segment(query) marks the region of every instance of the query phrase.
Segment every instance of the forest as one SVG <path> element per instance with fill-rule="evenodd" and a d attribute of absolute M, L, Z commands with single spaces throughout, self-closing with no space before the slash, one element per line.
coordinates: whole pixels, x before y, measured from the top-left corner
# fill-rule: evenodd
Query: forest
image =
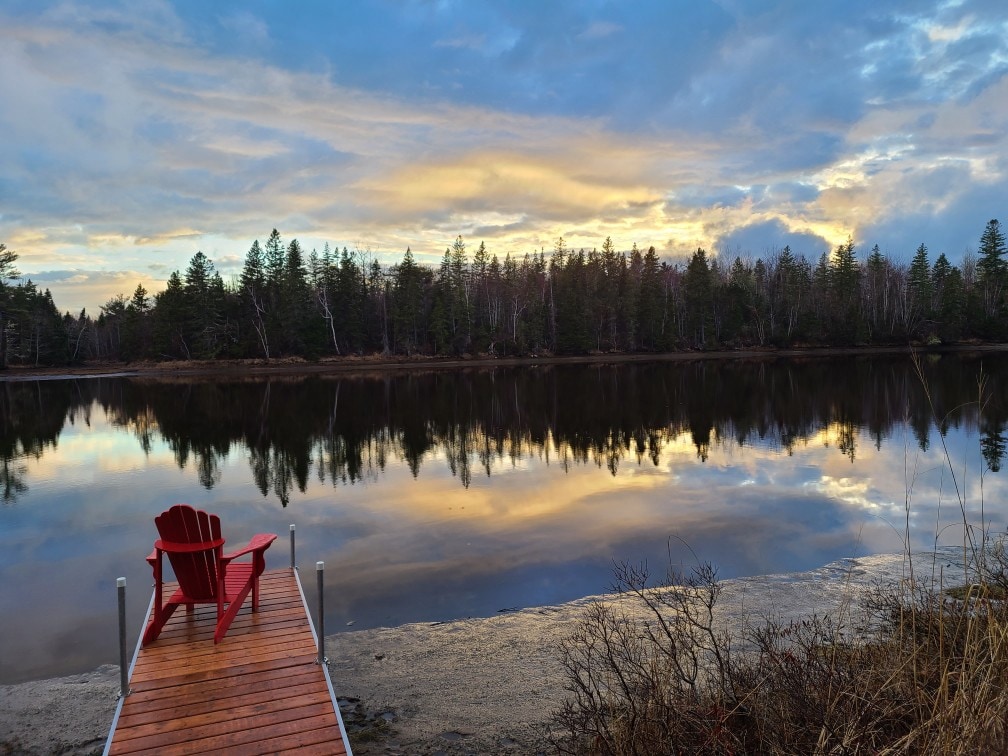
<path fill-rule="evenodd" d="M 932 261 L 923 242 L 908 264 L 892 260 L 875 245 L 860 260 L 852 239 L 813 260 L 787 246 L 761 257 L 696 250 L 686 264 L 661 260 L 653 247 L 618 252 L 609 237 L 600 248 L 571 250 L 560 237 L 552 250 L 500 257 L 482 243 L 471 253 L 459 235 L 436 267 L 418 263 L 408 247 L 399 263 L 383 266 L 370 251 L 325 248 L 306 253 L 296 238 L 285 244 L 275 228 L 263 246 L 256 240 L 246 254 L 241 274 L 226 282 L 206 255 L 197 251 L 184 271 L 173 271 L 164 290 L 151 295 L 140 283 L 130 297 L 120 294 L 101 306 L 99 314 L 60 312 L 50 293 L 17 276 L 16 253 L 0 243 L 0 369 L 10 365 L 51 366 L 97 361 L 317 358 L 350 355 L 538 356 L 779 347 L 933 344 L 1002 340 L 1008 326 L 1006 241 L 996 218 L 984 227 L 976 252 L 967 251 L 957 267 L 942 252 Z"/>

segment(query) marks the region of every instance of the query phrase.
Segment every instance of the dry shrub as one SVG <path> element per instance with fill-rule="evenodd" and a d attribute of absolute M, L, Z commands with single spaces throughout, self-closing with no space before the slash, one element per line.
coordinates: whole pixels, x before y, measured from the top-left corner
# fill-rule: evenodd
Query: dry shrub
<path fill-rule="evenodd" d="M 617 571 L 618 599 L 589 606 L 576 632 L 560 647 L 571 696 L 553 716 L 552 744 L 562 754 L 713 754 L 1008 753 L 1008 616 L 1003 588 L 1008 562 L 995 545 L 970 572 L 974 582 L 958 597 L 911 582 L 901 586 L 877 586 L 865 597 L 858 627 L 871 626 L 872 631 L 855 631 L 848 612 L 785 623 L 771 621 L 732 631 L 717 628 L 715 606 L 721 591 L 714 570 L 706 565 L 685 578 L 674 574 L 659 587 L 647 587 L 647 570 L 622 566 Z"/>
<path fill-rule="evenodd" d="M 572 697 L 554 717 L 559 733 L 552 741 L 561 753 L 644 753 L 640 748 L 656 742 L 702 742 L 706 735 L 715 733 L 725 707 L 712 693 L 723 688 L 725 681 L 711 678 L 730 668 L 731 638 L 715 629 L 713 611 L 721 589 L 710 566 L 703 568 L 677 587 L 646 588 L 647 570 L 624 565 L 617 570 L 617 589 L 628 598 L 640 600 L 652 611 L 645 621 L 628 612 L 625 602 L 590 604 L 576 632 L 560 646 Z"/>

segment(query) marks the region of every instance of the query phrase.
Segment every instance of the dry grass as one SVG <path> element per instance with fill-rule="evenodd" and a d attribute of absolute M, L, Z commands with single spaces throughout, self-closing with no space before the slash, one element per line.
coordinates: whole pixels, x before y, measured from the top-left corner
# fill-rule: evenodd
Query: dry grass
<path fill-rule="evenodd" d="M 614 602 L 590 606 L 577 632 L 561 646 L 571 697 L 554 715 L 552 742 L 560 754 L 858 754 L 863 753 L 964 754 L 1008 752 L 1008 610 L 1002 600 L 991 597 L 991 587 L 1006 575 L 1003 549 L 973 578 L 981 578 L 958 599 L 918 585 L 874 589 L 854 615 L 873 624 L 871 633 L 855 632 L 847 612 L 840 617 L 814 617 L 790 624 L 768 623 L 733 634 L 715 627 L 715 607 L 720 590 L 712 569 L 704 566 L 685 580 L 673 575 L 675 584 L 648 588 L 646 571 L 622 567 L 616 578 L 623 594 L 646 609 L 644 616 Z"/>

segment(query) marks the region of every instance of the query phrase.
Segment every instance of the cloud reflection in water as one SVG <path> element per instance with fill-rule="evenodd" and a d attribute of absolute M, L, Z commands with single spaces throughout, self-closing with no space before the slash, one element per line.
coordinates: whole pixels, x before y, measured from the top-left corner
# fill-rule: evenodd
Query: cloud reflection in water
<path fill-rule="evenodd" d="M 491 615 L 502 609 L 566 601 L 608 589 L 613 561 L 646 559 L 655 571 L 701 559 L 716 563 L 725 577 L 806 570 L 849 556 L 901 550 L 908 482 L 912 483 L 911 532 L 915 547 L 961 541 L 960 511 L 938 433 L 919 409 L 920 391 L 907 359 L 867 361 L 673 364 L 470 372 L 337 379 L 174 381 L 105 379 L 4 385 L 2 447 L 8 460 L 24 466 L 22 491 L 0 510 L 0 636 L 19 639 L 2 649 L 0 682 L 86 669 L 115 659 L 114 579 L 125 574 L 130 588 L 130 626 L 138 631 L 151 580 L 144 559 L 153 538 L 152 516 L 179 500 L 220 513 L 228 540 L 239 542 L 258 531 L 285 533 L 296 522 L 301 568 L 326 561 L 327 629 Z M 980 433 L 999 433 L 1004 426 L 1003 400 L 994 394 L 982 420 L 965 405 L 979 365 L 968 360 L 944 360 L 929 367 L 929 384 L 939 403 L 956 408 L 944 438 L 972 519 L 979 518 Z M 995 532 L 1007 525 L 1002 475 L 987 472 L 982 482 L 986 515 Z M 986 358 L 984 368 L 995 388 L 1006 361 Z M 285 543 L 268 553 L 271 568 L 287 564 Z"/>

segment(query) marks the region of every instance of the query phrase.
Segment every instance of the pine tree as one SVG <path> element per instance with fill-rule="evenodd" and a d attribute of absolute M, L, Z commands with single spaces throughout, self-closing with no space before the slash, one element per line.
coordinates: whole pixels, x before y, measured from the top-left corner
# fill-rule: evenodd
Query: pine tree
<path fill-rule="evenodd" d="M 878 244 L 874 244 L 865 265 L 865 272 L 863 280 L 864 315 L 867 327 L 867 331 L 869 340 L 875 335 L 882 333 L 886 324 L 886 319 L 888 303 L 890 265 L 880 250 Z"/>
<path fill-rule="evenodd" d="M 773 335 L 786 345 L 801 332 L 802 310 L 804 302 L 803 295 L 811 286 L 811 277 L 808 263 L 804 257 L 799 260 L 795 258 L 789 246 L 785 246 L 781 252 L 777 263 L 773 286 L 773 296 L 776 302 L 775 307 L 781 314 L 782 325 L 781 332 Z"/>
<path fill-rule="evenodd" d="M 338 272 L 330 245 L 326 241 L 321 258 L 317 257 L 314 248 L 310 257 L 310 272 L 312 279 L 313 291 L 319 312 L 325 324 L 327 338 L 331 340 L 333 350 L 337 355 L 341 354 L 336 327 L 336 295 Z"/>
<path fill-rule="evenodd" d="M 721 340 L 729 342 L 739 338 L 748 339 L 758 325 L 752 322 L 756 313 L 755 300 L 756 287 L 753 270 L 737 255 L 729 268 L 727 281 L 720 287 L 720 295 L 726 300 L 723 306 L 723 316 Z"/>
<path fill-rule="evenodd" d="M 213 263 L 199 250 L 191 259 L 186 271 L 184 291 L 185 323 L 184 330 L 189 346 L 195 350 L 195 356 L 202 358 L 216 357 L 220 349 L 219 339 L 221 335 L 219 318 L 222 301 L 222 284 L 218 287 L 216 274 Z"/>
<path fill-rule="evenodd" d="M 854 244 L 852 239 L 848 238 L 846 242 L 838 246 L 830 263 L 830 281 L 831 287 L 837 297 L 847 305 L 857 298 L 858 284 L 860 276 L 860 270 L 854 252 Z"/>
<path fill-rule="evenodd" d="M 286 260 L 285 250 L 278 231 L 274 228 L 265 246 L 263 258 L 263 267 L 267 283 L 278 290 L 282 282 Z"/>
<path fill-rule="evenodd" d="M 493 254 L 490 261 L 487 272 L 487 324 L 490 354 L 496 354 L 496 343 L 503 342 L 502 347 L 506 349 L 506 340 L 503 330 L 503 322 L 505 306 L 505 295 L 502 266 L 496 254 Z"/>
<path fill-rule="evenodd" d="M 997 219 L 992 219 L 987 224 L 980 240 L 979 251 L 980 258 L 977 265 L 981 280 L 994 279 L 999 283 L 1003 282 L 1008 266 L 1004 258 L 1006 254 L 1006 243 L 1004 234 Z"/>
<path fill-rule="evenodd" d="M 266 359 L 270 359 L 270 336 L 267 325 L 267 320 L 269 309 L 267 298 L 264 256 L 258 240 L 255 240 L 247 253 L 240 279 L 241 289 L 239 293 L 245 315 L 251 324 L 251 330 L 255 333 L 258 345 Z"/>
<path fill-rule="evenodd" d="M 959 269 L 951 265 L 944 254 L 940 254 L 932 269 L 932 287 L 934 294 L 933 310 L 939 323 L 939 333 L 942 341 L 954 341 L 960 338 L 964 315 L 965 297 L 963 277 Z"/>
<path fill-rule="evenodd" d="M 345 247 L 341 251 L 336 279 L 336 333 L 340 342 L 346 344 L 347 351 L 363 351 L 366 347 L 365 319 L 366 315 L 368 289 L 362 258 L 358 266 L 358 258 Z"/>
<path fill-rule="evenodd" d="M 629 256 L 624 258 L 619 274 L 619 288 L 617 300 L 619 327 L 624 348 L 635 351 L 639 346 L 639 337 L 637 312 L 640 293 L 641 272 L 643 268 L 643 258 L 636 243 L 633 243 Z"/>
<path fill-rule="evenodd" d="M 461 353 L 470 350 L 472 335 L 472 300 L 465 242 L 460 234 L 454 242 L 450 252 L 450 307 L 455 351 Z"/>
<path fill-rule="evenodd" d="M 601 310 L 604 320 L 603 327 L 609 349 L 618 349 L 622 346 L 620 338 L 620 296 L 621 274 L 625 266 L 625 256 L 616 252 L 615 246 L 610 237 L 606 237 L 602 245 L 601 258 L 603 281 L 600 293 L 601 299 Z"/>
<path fill-rule="evenodd" d="M 473 326 L 472 338 L 476 349 L 481 351 L 487 344 L 491 334 L 489 306 L 489 270 L 490 256 L 483 241 L 481 242 L 474 255 L 470 270 L 470 278 L 472 294 L 471 319 Z"/>
<path fill-rule="evenodd" d="M 563 262 L 562 266 L 551 264 L 551 283 L 555 330 L 554 349 L 562 353 L 583 353 L 589 349 L 591 344 L 589 332 L 587 326 L 589 319 L 588 303 L 586 297 L 586 257 L 583 250 L 568 253 L 561 247 L 555 257 Z"/>
<path fill-rule="evenodd" d="M 918 248 L 912 261 L 909 270 L 909 281 L 918 296 L 924 296 L 929 297 L 931 292 L 931 285 L 930 266 L 927 247 L 922 243 Z"/>
<path fill-rule="evenodd" d="M 159 348 L 164 356 L 191 359 L 192 355 L 187 330 L 187 323 L 190 315 L 185 289 L 178 271 L 174 271 L 169 277 L 166 288 L 155 296 L 155 332 Z"/>
<path fill-rule="evenodd" d="M 832 339 L 844 343 L 853 343 L 858 337 L 861 325 L 858 304 L 859 300 L 861 272 L 854 253 L 855 246 L 850 236 L 845 243 L 838 245 L 829 264 L 828 282 L 834 305 L 834 309 L 828 320 L 821 324 L 826 326 L 825 331 Z"/>
<path fill-rule="evenodd" d="M 7 369 L 7 361 L 8 339 L 7 330 L 9 315 L 8 311 L 11 305 L 6 281 L 15 278 L 18 274 L 14 264 L 18 258 L 17 253 L 7 248 L 5 244 L 0 243 L 0 370 Z"/>
<path fill-rule="evenodd" d="M 422 347 L 426 338 L 423 307 L 424 289 L 423 272 L 415 262 L 410 248 L 408 246 L 402 261 L 392 272 L 394 281 L 393 288 L 392 317 L 393 343 L 407 354 L 411 354 Z"/>
<path fill-rule="evenodd" d="M 435 351 L 444 354 L 450 353 L 454 348 L 457 322 L 454 316 L 453 306 L 454 302 L 451 281 L 451 251 L 446 248 L 433 285 L 430 327 Z"/>
<path fill-rule="evenodd" d="M 1008 264 L 1005 260 L 1006 248 L 1005 238 L 997 219 L 993 219 L 988 222 L 980 240 L 977 268 L 984 319 L 981 327 L 985 336 L 997 338 L 1002 332 L 1000 320 L 1004 309 L 1004 295 L 1005 287 L 1008 282 Z"/>
<path fill-rule="evenodd" d="M 909 296 L 910 302 L 908 327 L 911 332 L 926 328 L 926 324 L 932 317 L 932 300 L 933 296 L 931 274 L 931 269 L 928 258 L 927 247 L 922 243 L 918 248 L 912 261 L 908 272 Z"/>
<path fill-rule="evenodd" d="M 19 321 L 14 331 L 19 337 L 14 345 L 14 350 L 22 363 L 38 365 L 52 365 L 66 362 L 68 357 L 66 343 L 63 332 L 61 316 L 53 301 L 51 293 L 48 289 L 41 293 L 29 278 L 27 281 L 11 288 L 9 292 L 11 300 L 10 307 L 11 311 Z M 0 480 L 4 476 L 0 470 Z"/>
<path fill-rule="evenodd" d="M 661 282 L 659 276 L 660 267 L 654 246 L 650 246 L 643 258 L 641 271 L 640 292 L 637 307 L 637 329 L 640 336 L 640 346 L 645 349 L 656 350 L 659 346 L 664 329 L 661 295 Z"/>
<path fill-rule="evenodd" d="M 692 345 L 702 349 L 706 347 L 711 336 L 710 329 L 712 322 L 713 288 L 712 277 L 705 250 L 698 248 L 692 257 L 687 267 L 684 278 L 686 317 L 689 337 Z"/>
<path fill-rule="evenodd" d="M 289 243 L 285 254 L 281 282 L 280 332 L 286 352 L 311 356 L 315 356 L 319 347 L 318 331 L 310 328 L 309 320 L 310 302 L 307 275 L 302 248 L 296 238 Z"/>
<path fill-rule="evenodd" d="M 143 356 L 149 348 L 149 320 L 150 303 L 147 290 L 139 282 L 134 292 L 126 307 L 121 337 L 120 352 L 123 359 L 130 360 Z"/>

